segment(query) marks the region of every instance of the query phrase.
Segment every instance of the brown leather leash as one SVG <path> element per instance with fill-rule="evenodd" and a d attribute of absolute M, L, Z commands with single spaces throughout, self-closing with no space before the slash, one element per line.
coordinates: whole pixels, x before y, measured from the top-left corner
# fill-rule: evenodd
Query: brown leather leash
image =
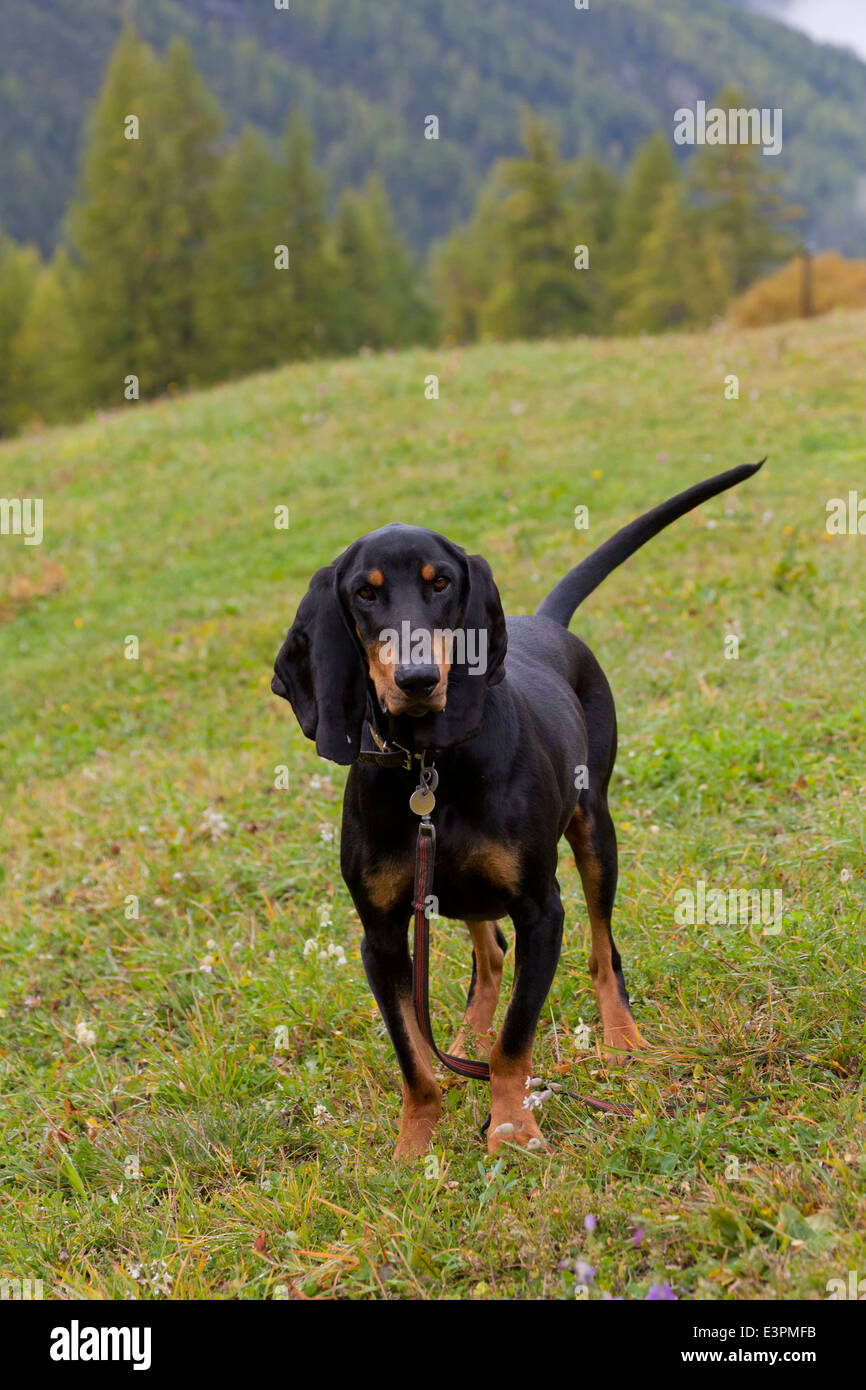
<path fill-rule="evenodd" d="M 487 1062 L 456 1057 L 439 1049 L 433 1036 L 429 1007 L 429 890 L 432 884 L 435 855 L 436 833 L 428 814 L 423 816 L 419 825 L 416 852 L 414 900 L 413 904 L 415 917 L 413 963 L 413 992 L 415 1012 L 421 1033 L 441 1063 L 456 1074 L 474 1079 L 490 1081 L 490 1070 Z"/>

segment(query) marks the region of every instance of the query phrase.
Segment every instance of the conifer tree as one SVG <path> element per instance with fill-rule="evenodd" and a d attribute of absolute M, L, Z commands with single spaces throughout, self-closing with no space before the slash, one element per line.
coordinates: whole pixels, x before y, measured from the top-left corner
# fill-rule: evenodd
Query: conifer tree
<path fill-rule="evenodd" d="M 584 277 L 587 272 L 574 269 L 574 254 L 576 218 L 571 187 L 572 171 L 558 156 L 555 140 L 544 123 L 526 111 L 522 123 L 523 156 L 504 161 L 498 174 L 505 194 L 499 212 L 499 238 L 502 250 L 502 273 L 481 312 L 481 330 L 506 339 L 555 336 L 586 331 L 591 322 L 592 304 Z"/>
<path fill-rule="evenodd" d="M 282 170 L 284 211 L 278 241 L 287 247 L 290 267 L 281 274 L 278 299 L 284 310 L 283 330 L 284 358 L 313 357 L 332 347 L 330 325 L 336 307 L 337 271 L 329 246 L 325 207 L 325 184 L 314 164 L 313 139 L 299 111 L 295 111 L 289 119 L 282 142 L 284 160 Z"/>
<path fill-rule="evenodd" d="M 803 214 L 801 209 L 786 206 L 779 191 L 780 175 L 757 144 L 730 142 L 722 145 L 703 145 L 694 155 L 690 171 L 693 186 L 721 242 L 726 269 L 734 293 L 739 294 L 756 279 L 792 255 L 797 245 L 784 227 Z M 748 108 L 748 103 L 742 91 L 732 85 L 719 92 L 712 105 L 726 112 Z"/>
<path fill-rule="evenodd" d="M 161 66 L 155 124 L 154 146 L 162 197 L 154 210 L 159 231 L 154 237 L 155 273 L 148 305 L 149 333 L 160 343 L 164 359 L 162 373 L 154 384 L 157 390 L 172 382 L 185 385 L 194 373 L 196 348 L 194 318 L 196 283 L 207 231 L 211 191 L 218 167 L 218 141 L 224 123 L 222 113 L 196 69 L 190 48 L 183 39 L 172 40 Z"/>
<path fill-rule="evenodd" d="M 620 312 L 627 304 L 632 292 L 631 278 L 637 266 L 642 244 L 651 227 L 660 201 L 666 190 L 678 180 L 678 170 L 671 146 L 662 132 L 655 132 L 635 153 L 623 183 L 615 215 L 616 227 L 612 240 L 609 262 L 611 275 L 610 292 L 615 309 Z"/>
<path fill-rule="evenodd" d="M 65 420 L 76 415 L 82 408 L 80 342 L 74 311 L 73 273 L 66 253 L 60 249 L 51 264 L 40 269 L 29 303 L 13 343 L 13 378 L 16 392 L 17 422 L 20 427 Z"/>
<path fill-rule="evenodd" d="M 129 25 L 123 31 L 109 63 L 101 92 L 88 123 L 88 140 L 84 154 L 79 202 L 70 209 L 68 232 L 73 262 L 78 270 L 75 311 L 82 333 L 82 391 L 89 404 L 121 403 L 123 378 L 132 372 L 141 378 L 145 391 L 158 368 L 160 347 L 145 340 L 148 323 L 147 295 L 153 290 L 159 226 L 155 213 L 159 197 L 155 133 L 159 70 L 154 52 Z"/>
<path fill-rule="evenodd" d="M 224 157 L 210 196 L 209 226 L 196 277 L 195 320 L 198 346 L 196 380 L 217 381 L 250 373 L 279 363 L 284 352 L 286 304 L 279 281 L 283 272 L 276 268 L 275 247 L 281 242 L 284 229 L 284 183 L 278 163 L 262 138 L 251 128 L 246 126 Z"/>
<path fill-rule="evenodd" d="M 585 282 L 591 305 L 590 331 L 601 333 L 609 329 L 612 313 L 612 301 L 610 280 L 620 187 L 616 174 L 594 157 L 588 157 L 578 163 L 574 185 L 575 215 L 575 240 L 588 246 L 591 272 Z"/>
<path fill-rule="evenodd" d="M 125 378 L 132 373 L 139 378 L 141 394 L 148 397 L 188 379 L 192 366 L 194 280 L 206 222 L 207 185 L 213 171 L 220 116 L 195 71 L 186 44 L 174 42 L 162 65 L 129 25 L 121 34 L 89 125 L 89 141 L 84 158 L 80 199 L 69 217 L 69 237 L 78 286 L 76 313 L 82 332 L 83 393 L 90 403 L 121 403 Z"/>
<path fill-rule="evenodd" d="M 336 215 L 335 242 L 338 260 L 341 313 L 340 349 L 346 351 L 365 346 L 373 348 L 400 347 L 429 338 L 432 330 L 432 313 L 420 286 L 420 272 L 397 229 L 383 183 L 377 175 L 371 175 L 361 191 L 347 190 L 340 199 Z"/>
<path fill-rule="evenodd" d="M 682 184 L 674 183 L 666 189 L 656 207 L 651 226 L 642 241 L 637 265 L 631 277 L 629 298 L 621 313 L 622 326 L 626 331 L 656 333 L 705 324 L 724 307 L 729 289 L 718 242 L 699 210 L 688 205 Z"/>
<path fill-rule="evenodd" d="M 40 272 L 40 260 L 37 248 L 30 246 L 20 247 L 4 234 L 0 227 L 0 435 L 12 433 L 20 423 L 20 402 L 15 342 L 28 310 Z"/>
<path fill-rule="evenodd" d="M 498 218 L 501 195 L 495 172 L 481 189 L 475 209 L 469 222 L 454 229 L 448 238 L 433 248 L 430 260 L 430 275 L 440 331 L 446 340 L 461 343 L 477 342 L 481 337 L 484 308 L 502 272 L 504 249 L 499 236 Z"/>

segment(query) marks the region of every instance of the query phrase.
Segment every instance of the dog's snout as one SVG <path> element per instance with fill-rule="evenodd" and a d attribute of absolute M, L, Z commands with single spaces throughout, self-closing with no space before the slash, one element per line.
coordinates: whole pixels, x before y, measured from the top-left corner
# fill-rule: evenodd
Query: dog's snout
<path fill-rule="evenodd" d="M 412 664 L 398 666 L 395 671 L 394 678 L 396 684 L 400 690 L 409 697 L 419 697 L 431 694 L 439 682 L 440 673 L 438 667 L 431 665 Z"/>

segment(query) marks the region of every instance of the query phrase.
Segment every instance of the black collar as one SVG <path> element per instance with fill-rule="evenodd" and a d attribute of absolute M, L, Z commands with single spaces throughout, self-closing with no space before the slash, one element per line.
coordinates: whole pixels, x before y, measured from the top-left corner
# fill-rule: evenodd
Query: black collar
<path fill-rule="evenodd" d="M 365 720 L 358 757 L 358 761 L 370 763 L 383 767 L 401 767 L 408 771 L 421 767 L 423 759 L 429 767 L 443 750 L 437 749 L 427 749 L 419 751 L 412 751 L 392 742 L 390 743 L 377 732 L 369 720 Z"/>

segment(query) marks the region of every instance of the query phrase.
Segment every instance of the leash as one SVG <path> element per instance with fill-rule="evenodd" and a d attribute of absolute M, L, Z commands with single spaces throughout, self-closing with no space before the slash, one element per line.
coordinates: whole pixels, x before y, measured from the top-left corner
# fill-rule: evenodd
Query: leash
<path fill-rule="evenodd" d="M 435 866 L 436 832 L 430 817 L 436 803 L 435 792 L 438 782 L 438 774 L 433 766 L 425 767 L 425 754 L 420 754 L 420 782 L 410 798 L 409 808 L 420 817 L 416 846 L 413 900 L 414 922 L 413 975 L 413 999 L 417 1021 L 422 1035 L 439 1061 L 448 1069 L 458 1075 L 477 1080 L 490 1081 L 490 1070 L 488 1062 L 457 1057 L 441 1050 L 435 1042 L 430 1016 L 429 1001 L 430 894 Z M 634 1118 L 634 1107 L 602 1100 L 565 1089 L 557 1083 L 547 1083 L 546 1090 L 570 1098 L 600 1113 L 610 1113 L 626 1118 Z M 665 1107 L 666 1114 L 676 1113 L 677 1107 Z M 486 1131 L 490 1121 L 489 1115 L 481 1131 Z"/>

